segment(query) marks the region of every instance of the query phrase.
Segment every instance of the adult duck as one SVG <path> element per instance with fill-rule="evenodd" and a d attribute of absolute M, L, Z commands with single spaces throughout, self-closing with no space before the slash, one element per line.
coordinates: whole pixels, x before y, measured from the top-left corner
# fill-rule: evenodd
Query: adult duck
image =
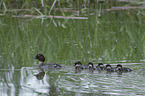
<path fill-rule="evenodd" d="M 36 55 L 37 56 L 33 58 L 36 59 L 40 60 L 39 61 L 39 63 L 38 68 L 43 69 L 48 69 L 57 68 L 61 68 L 61 65 L 59 64 L 52 63 L 44 64 L 45 58 L 43 54 L 40 53 Z"/>

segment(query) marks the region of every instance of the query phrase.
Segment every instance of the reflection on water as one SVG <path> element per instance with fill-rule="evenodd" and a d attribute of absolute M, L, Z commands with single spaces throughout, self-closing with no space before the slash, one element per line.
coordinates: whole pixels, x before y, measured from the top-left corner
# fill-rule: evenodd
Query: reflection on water
<path fill-rule="evenodd" d="M 38 69 L 39 71 L 40 72 L 34 75 L 34 77 L 35 75 L 38 80 L 42 80 L 44 78 L 45 72 L 43 69 L 40 68 Z"/>
<path fill-rule="evenodd" d="M 3 96 L 11 95 L 18 96 L 25 96 L 32 95 L 30 96 L 45 95 L 55 96 L 60 95 L 85 95 L 83 94 L 92 95 L 99 95 L 97 94 L 104 95 L 108 95 L 106 94 L 115 95 L 144 95 L 145 83 L 144 85 L 145 79 L 144 77 L 145 73 L 145 68 L 141 66 L 141 69 L 135 70 L 133 72 L 117 74 L 116 72 L 108 73 L 105 71 L 98 72 L 97 70 L 92 71 L 88 70 L 82 70 L 76 73 L 76 72 L 73 67 L 69 66 L 66 67 L 58 70 L 46 70 L 48 71 L 39 70 L 31 68 L 23 68 L 20 70 L 1 70 L 0 75 L 1 76 L 0 95 Z"/>

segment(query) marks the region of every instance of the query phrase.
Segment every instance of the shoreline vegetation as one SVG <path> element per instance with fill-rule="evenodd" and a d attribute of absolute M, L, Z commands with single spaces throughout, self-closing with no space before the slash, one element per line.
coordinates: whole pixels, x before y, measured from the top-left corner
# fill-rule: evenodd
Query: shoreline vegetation
<path fill-rule="evenodd" d="M 9 0 L 6 2 L 1 2 L 0 17 L 1 32 L 0 33 L 1 40 L 0 44 L 1 48 L 0 53 L 1 58 L 0 58 L 2 66 L 6 69 L 13 66 L 20 68 L 26 66 L 33 66 L 34 61 L 32 59 L 33 55 L 37 53 L 45 53 L 48 62 L 52 62 L 57 63 L 69 65 L 74 64 L 75 60 L 79 60 L 85 63 L 91 61 L 95 63 L 102 62 L 105 64 L 108 63 L 137 63 L 144 62 L 145 46 L 144 42 L 145 38 L 144 10 L 143 8 L 145 3 L 140 0 L 136 3 L 135 0 L 128 2 L 124 2 L 120 0 L 86 0 L 87 2 L 84 0 L 62 0 L 61 2 L 57 0 L 49 0 L 50 2 L 45 1 L 45 2 L 32 1 L 30 0 L 13 2 L 8 2 Z M 28 4 L 24 6 L 27 2 Z"/>
<path fill-rule="evenodd" d="M 2 1 L 0 5 L 0 16 L 9 15 L 13 17 L 23 17 L 28 18 L 26 17 L 41 18 L 56 18 L 65 19 L 63 18 L 72 19 L 88 19 L 89 15 L 95 15 L 95 13 L 98 18 L 102 12 L 107 11 L 107 12 L 112 11 L 132 10 L 141 9 L 145 9 L 145 2 L 143 2 L 143 0 L 104 0 L 65 0 L 60 1 L 58 0 L 51 0 L 47 1 L 41 0 L 37 1 L 29 0 L 23 1 L 7 0 L 6 2 Z"/>

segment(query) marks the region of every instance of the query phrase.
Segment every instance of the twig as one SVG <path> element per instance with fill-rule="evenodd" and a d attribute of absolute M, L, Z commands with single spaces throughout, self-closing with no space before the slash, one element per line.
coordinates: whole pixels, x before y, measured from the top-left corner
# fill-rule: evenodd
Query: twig
<path fill-rule="evenodd" d="M 67 19 L 88 19 L 88 17 L 69 17 L 65 16 L 67 17 L 61 16 L 53 16 L 49 15 L 51 16 L 46 16 L 44 17 L 50 18 L 54 18 Z M 14 17 L 30 17 L 39 18 L 43 18 L 41 16 L 29 15 L 26 15 L 22 16 L 11 16 Z"/>

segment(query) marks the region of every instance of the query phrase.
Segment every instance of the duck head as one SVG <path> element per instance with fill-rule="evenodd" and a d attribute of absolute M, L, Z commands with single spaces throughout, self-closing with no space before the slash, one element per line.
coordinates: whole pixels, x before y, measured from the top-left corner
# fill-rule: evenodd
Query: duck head
<path fill-rule="evenodd" d="M 111 70 L 112 68 L 110 64 L 107 64 L 105 68 L 107 69 L 105 70 Z"/>
<path fill-rule="evenodd" d="M 76 69 L 80 68 L 82 65 L 81 61 L 77 61 L 77 63 L 76 61 L 74 65 Z"/>
<path fill-rule="evenodd" d="M 99 66 L 102 70 L 104 67 L 103 63 L 98 63 L 98 68 Z"/>
<path fill-rule="evenodd" d="M 116 67 L 117 70 L 122 70 L 122 65 L 120 64 L 119 63 Z"/>
<path fill-rule="evenodd" d="M 94 67 L 92 62 L 89 62 L 88 64 L 88 68 L 93 68 Z"/>
<path fill-rule="evenodd" d="M 76 61 L 78 62 L 75 62 L 74 66 L 81 66 L 82 65 L 81 61 Z"/>
<path fill-rule="evenodd" d="M 37 56 L 32 59 L 38 59 L 39 60 L 39 64 L 43 64 L 44 60 L 45 62 L 45 57 L 40 53 L 36 55 Z"/>

